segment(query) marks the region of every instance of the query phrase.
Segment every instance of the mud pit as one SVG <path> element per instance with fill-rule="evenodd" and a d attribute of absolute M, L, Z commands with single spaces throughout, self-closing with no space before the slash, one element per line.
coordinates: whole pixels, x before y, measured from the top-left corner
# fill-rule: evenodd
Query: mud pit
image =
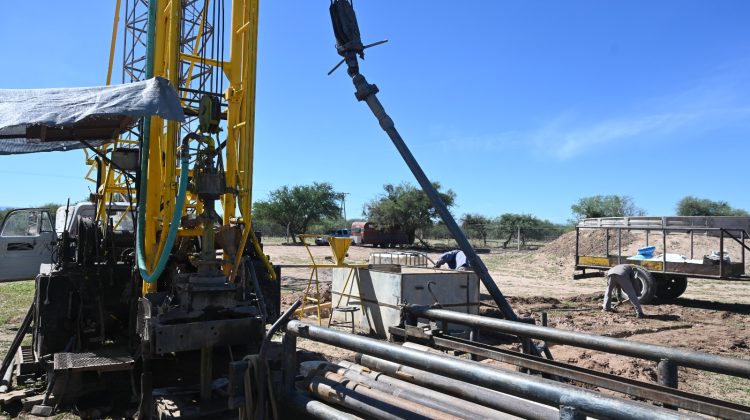
<path fill-rule="evenodd" d="M 606 279 L 600 278 L 572 281 L 574 238 L 571 246 L 569 234 L 546 248 L 535 251 L 497 251 L 481 256 L 495 280 L 517 314 L 539 320 L 542 312 L 547 312 L 549 325 L 556 328 L 585 332 L 721 355 L 750 359 L 750 330 L 746 327 L 750 319 L 750 283 L 742 282 L 690 279 L 686 294 L 673 302 L 643 306 L 648 318 L 636 319 L 632 308 L 628 303 L 618 306 L 615 313 L 602 313 L 600 309 Z M 559 345 L 550 348 L 555 359 L 595 370 L 652 383 L 656 381 L 656 363 L 648 361 Z M 722 375 L 702 372 L 679 367 L 679 389 L 750 406 L 750 380 L 732 378 Z M 286 306 L 303 294 L 311 272 L 304 268 L 283 268 L 282 273 L 282 298 Z M 300 246 L 266 245 L 266 251 L 277 264 L 309 264 L 307 252 Z M 300 339 L 300 346 L 308 351 L 303 357 L 313 359 L 322 357 L 330 360 L 353 359 L 354 353 Z M 668 247 L 668 252 L 689 253 L 689 240 L 681 235 L 669 235 L 668 239 L 674 248 Z M 644 238 L 635 233 L 623 241 L 623 254 L 632 255 L 638 247 L 644 246 Z M 365 262 L 370 253 L 382 250 L 368 247 L 352 247 L 349 252 L 349 260 Z M 696 255 L 708 254 L 713 247 L 713 238 L 697 238 L 694 247 Z M 310 247 L 319 262 L 325 262 L 324 257 L 330 254 L 327 246 Z M 330 290 L 330 270 L 320 269 L 321 290 Z M 483 287 L 483 312 L 493 312 L 494 303 Z M 739 260 L 739 250 L 729 246 L 730 256 Z M 651 235 L 651 243 L 661 243 L 661 239 Z M 440 253 L 427 253 L 435 261 Z M 318 322 L 313 316 L 306 322 Z M 589 244 L 594 251 L 597 245 Z"/>

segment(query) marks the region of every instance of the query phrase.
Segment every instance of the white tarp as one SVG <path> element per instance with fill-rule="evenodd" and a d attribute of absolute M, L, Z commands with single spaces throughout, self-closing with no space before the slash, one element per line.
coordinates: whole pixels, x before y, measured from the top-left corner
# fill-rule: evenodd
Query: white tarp
<path fill-rule="evenodd" d="M 70 128 L 74 132 L 81 124 L 107 118 L 122 118 L 132 122 L 131 126 L 141 117 L 158 116 L 165 119 L 184 122 L 184 115 L 177 93 L 165 78 L 156 77 L 145 81 L 119 85 L 75 88 L 29 89 L 0 89 L 0 154 L 10 154 L 73 149 L 84 147 L 79 140 L 69 141 L 63 138 L 55 141 L 44 141 L 29 135 L 30 128 L 47 127 L 62 129 Z M 111 135 L 88 140 L 93 144 L 99 144 L 113 140 Z M 122 132 L 130 127 L 123 127 Z"/>

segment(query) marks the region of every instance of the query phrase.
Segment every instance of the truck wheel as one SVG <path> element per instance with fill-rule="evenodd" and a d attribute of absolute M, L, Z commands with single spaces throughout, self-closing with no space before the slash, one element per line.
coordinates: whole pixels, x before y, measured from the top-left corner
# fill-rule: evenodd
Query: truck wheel
<path fill-rule="evenodd" d="M 642 304 L 647 304 L 654 300 L 656 289 L 656 282 L 652 273 L 651 273 L 645 268 L 636 266 L 635 268 L 637 275 L 634 285 L 635 290 L 638 295 L 639 301 Z M 620 290 L 620 298 L 623 299 L 622 293 Z"/>
<path fill-rule="evenodd" d="M 684 293 L 687 287 L 687 277 L 674 275 L 675 276 L 669 276 L 658 282 L 655 294 L 657 298 L 665 300 L 675 299 Z"/>

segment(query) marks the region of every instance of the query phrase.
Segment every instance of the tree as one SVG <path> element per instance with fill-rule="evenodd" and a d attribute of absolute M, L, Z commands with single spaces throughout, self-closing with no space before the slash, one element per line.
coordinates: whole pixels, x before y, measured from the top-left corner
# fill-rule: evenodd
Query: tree
<path fill-rule="evenodd" d="M 570 206 L 576 221 L 586 218 L 611 217 L 640 216 L 645 214 L 644 210 L 636 206 L 632 198 L 628 196 L 610 195 L 598 195 L 594 196 L 581 198 L 577 203 Z"/>
<path fill-rule="evenodd" d="M 707 199 L 703 199 L 692 196 L 686 196 L 677 203 L 677 216 L 750 216 L 746 210 L 733 208 L 725 201 L 715 201 Z"/>
<path fill-rule="evenodd" d="M 466 214 L 463 218 L 462 226 L 464 230 L 470 234 L 471 236 L 482 240 L 484 245 L 487 246 L 487 237 L 490 225 L 493 222 L 490 218 L 480 214 Z"/>
<path fill-rule="evenodd" d="M 4 208 L 0 209 L 0 224 L 1 224 L 5 217 L 12 209 L 12 208 L 8 207 L 10 208 Z"/>
<path fill-rule="evenodd" d="M 284 186 L 269 193 L 269 199 L 255 203 L 254 210 L 254 217 L 265 220 L 269 220 L 288 228 L 295 243 L 297 234 L 306 234 L 311 224 L 319 222 L 325 218 L 337 218 L 341 215 L 338 203 L 337 194 L 330 183 L 313 183 L 312 185 L 296 186 L 290 187 Z"/>
<path fill-rule="evenodd" d="M 384 194 L 366 204 L 364 210 L 365 214 L 370 221 L 374 222 L 383 228 L 396 230 L 400 229 L 406 232 L 410 242 L 414 240 L 417 230 L 429 228 L 439 217 L 428 197 L 423 191 L 408 183 L 403 183 L 399 185 L 388 184 L 384 185 Z M 446 206 L 451 207 L 455 200 L 455 193 L 451 190 L 440 192 L 440 184 L 435 181 L 434 186 Z"/>

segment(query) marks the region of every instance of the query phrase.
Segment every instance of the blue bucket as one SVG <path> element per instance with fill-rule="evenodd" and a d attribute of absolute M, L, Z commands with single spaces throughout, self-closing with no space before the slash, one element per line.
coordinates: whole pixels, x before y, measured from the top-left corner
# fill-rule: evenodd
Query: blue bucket
<path fill-rule="evenodd" d="M 643 247 L 638 249 L 638 254 L 648 258 L 652 257 L 656 249 L 656 246 L 646 246 L 648 247 Z"/>

